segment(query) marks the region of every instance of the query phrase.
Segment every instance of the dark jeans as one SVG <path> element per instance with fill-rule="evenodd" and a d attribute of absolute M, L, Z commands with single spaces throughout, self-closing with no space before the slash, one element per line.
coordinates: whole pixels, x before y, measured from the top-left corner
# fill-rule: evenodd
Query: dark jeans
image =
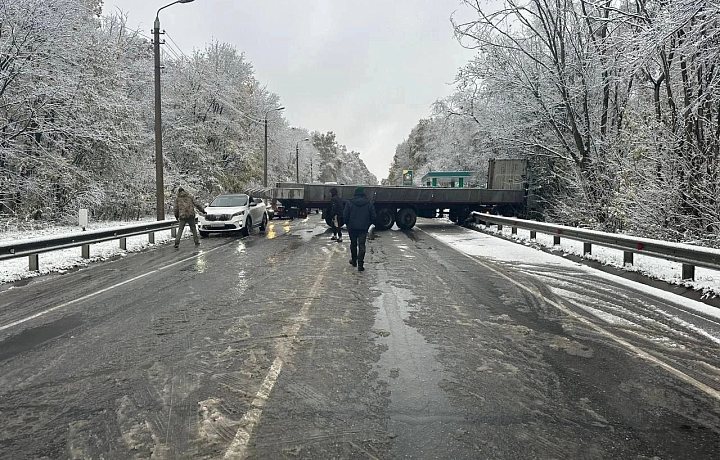
<path fill-rule="evenodd" d="M 336 219 L 335 217 L 331 219 L 333 234 L 339 238 L 342 238 L 342 230 L 340 225 L 336 225 L 335 221 Z M 339 215 L 337 219 L 339 223 Z"/>
<path fill-rule="evenodd" d="M 357 261 L 361 266 L 364 262 L 366 248 L 367 230 L 348 230 L 349 235 L 350 239 L 350 244 L 351 256 L 352 260 Z"/>
<path fill-rule="evenodd" d="M 175 246 L 178 247 L 184 228 L 186 224 L 190 227 L 191 232 L 192 232 L 195 244 L 199 244 L 199 240 L 196 227 L 195 220 L 194 216 L 191 218 L 186 218 L 188 219 L 180 218 L 178 219 L 179 223 L 178 229 L 175 240 Z"/>

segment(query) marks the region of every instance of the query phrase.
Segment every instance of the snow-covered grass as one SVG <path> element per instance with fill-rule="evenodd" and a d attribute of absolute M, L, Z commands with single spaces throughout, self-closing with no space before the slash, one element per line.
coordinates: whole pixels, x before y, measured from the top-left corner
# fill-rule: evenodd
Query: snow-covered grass
<path fill-rule="evenodd" d="M 131 252 L 136 252 L 168 243 L 172 239 L 170 230 L 155 232 L 155 244 L 149 243 L 147 234 L 140 235 L 127 238 L 127 251 L 121 250 L 119 246 L 119 240 L 113 240 L 91 245 L 90 253 L 91 259 L 82 259 L 80 247 L 43 253 L 39 254 L 39 264 L 40 270 L 36 272 L 30 271 L 27 257 L 21 257 L 0 262 L 0 284 L 16 281 L 23 279 L 57 272 L 62 273 L 74 268 L 85 266 L 97 261 L 105 260 L 117 256 L 124 256 Z M 83 232 L 79 226 L 48 226 L 41 229 L 35 230 L 31 233 L 20 230 L 14 230 L 0 233 L 0 244 L 12 240 L 24 240 L 74 234 Z M 86 230 L 97 230 L 137 224 L 147 221 L 155 221 L 149 218 L 141 221 L 130 221 L 93 222 L 88 226 Z M 187 238 L 192 234 L 186 229 L 182 238 Z"/>
<path fill-rule="evenodd" d="M 599 262 L 604 265 L 611 266 L 628 271 L 637 272 L 649 277 L 673 284 L 680 285 L 702 292 L 704 297 L 716 297 L 720 295 L 720 272 L 696 266 L 695 281 L 682 280 L 682 263 L 635 253 L 632 266 L 624 264 L 623 251 L 594 244 L 592 248 L 592 254 L 584 254 L 583 242 L 561 236 L 561 245 L 554 245 L 553 240 L 554 235 L 537 232 L 535 241 L 530 239 L 530 230 L 518 228 L 517 234 L 513 235 L 509 226 L 503 226 L 502 230 L 498 230 L 497 225 L 486 227 L 482 225 L 475 225 L 476 229 L 510 238 L 517 242 L 531 247 L 547 249 L 565 256 L 572 255 Z"/>

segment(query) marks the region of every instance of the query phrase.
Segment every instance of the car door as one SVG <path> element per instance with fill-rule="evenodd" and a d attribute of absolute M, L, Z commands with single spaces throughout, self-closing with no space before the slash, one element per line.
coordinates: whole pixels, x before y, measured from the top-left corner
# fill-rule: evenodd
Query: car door
<path fill-rule="evenodd" d="M 249 207 L 249 211 L 254 225 L 259 225 L 262 220 L 262 206 L 258 205 L 263 201 L 258 198 L 250 198 L 250 203 L 253 204 Z"/>

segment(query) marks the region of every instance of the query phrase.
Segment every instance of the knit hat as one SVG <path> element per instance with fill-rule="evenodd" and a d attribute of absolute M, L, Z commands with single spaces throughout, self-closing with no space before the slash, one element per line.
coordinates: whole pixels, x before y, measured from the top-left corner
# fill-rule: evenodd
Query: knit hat
<path fill-rule="evenodd" d="M 359 186 L 355 188 L 354 195 L 363 195 L 365 194 L 364 189 L 362 186 Z"/>

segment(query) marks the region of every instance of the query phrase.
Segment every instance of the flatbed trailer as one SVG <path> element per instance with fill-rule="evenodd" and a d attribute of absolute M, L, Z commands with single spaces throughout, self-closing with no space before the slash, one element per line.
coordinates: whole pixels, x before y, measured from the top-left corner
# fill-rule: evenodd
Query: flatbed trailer
<path fill-rule="evenodd" d="M 417 217 L 431 218 L 444 217 L 447 209 L 449 219 L 461 223 L 470 217 L 472 211 L 495 212 L 505 215 L 523 215 L 525 206 L 525 190 L 497 190 L 481 188 L 447 188 L 425 187 L 383 186 L 363 186 L 367 198 L 374 204 L 377 214 L 375 226 L 378 230 L 387 230 L 395 224 L 402 229 L 410 229 L 415 225 Z M 351 200 L 358 185 L 279 183 L 271 192 L 272 198 L 281 201 L 284 205 L 302 213 L 309 209 L 326 209 L 329 205 L 331 197 L 330 189 L 335 188 L 343 201 Z"/>

